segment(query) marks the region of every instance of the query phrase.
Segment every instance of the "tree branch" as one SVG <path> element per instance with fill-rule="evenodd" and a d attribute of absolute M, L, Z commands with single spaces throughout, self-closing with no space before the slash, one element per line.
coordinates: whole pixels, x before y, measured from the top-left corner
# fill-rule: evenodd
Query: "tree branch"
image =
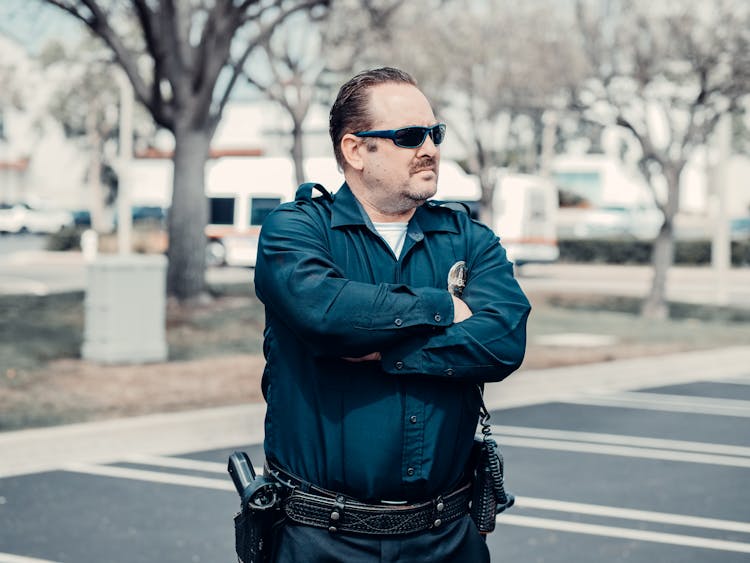
<path fill-rule="evenodd" d="M 126 48 L 122 39 L 109 24 L 107 15 L 102 9 L 96 0 L 79 0 L 91 13 L 91 17 L 86 17 L 81 11 L 80 6 L 74 6 L 59 0 L 45 0 L 50 4 L 57 7 L 79 19 L 107 44 L 113 51 L 117 60 L 132 83 L 136 96 L 156 117 L 162 114 L 161 108 L 139 73 L 134 55 Z"/>
<path fill-rule="evenodd" d="M 331 0 L 307 0 L 283 11 L 273 20 L 261 28 L 256 37 L 250 41 L 241 56 L 232 64 L 230 69 L 231 75 L 211 119 L 217 124 L 221 116 L 224 108 L 235 85 L 250 54 L 255 47 L 263 41 L 267 41 L 274 29 L 293 13 L 302 10 L 308 10 L 318 6 L 328 6 Z M 252 2 L 243 2 L 242 7 L 246 8 Z M 247 23 L 244 19 L 242 24 Z"/>

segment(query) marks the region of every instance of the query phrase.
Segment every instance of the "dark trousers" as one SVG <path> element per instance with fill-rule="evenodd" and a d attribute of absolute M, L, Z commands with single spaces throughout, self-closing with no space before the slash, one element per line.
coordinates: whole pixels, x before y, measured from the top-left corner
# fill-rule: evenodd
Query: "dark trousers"
<path fill-rule="evenodd" d="M 467 516 L 442 527 L 417 534 L 385 537 L 332 533 L 324 529 L 287 522 L 277 531 L 274 543 L 274 563 L 388 563 L 392 562 L 405 563 L 490 563 L 489 553 L 484 537 L 480 535 L 470 518 Z"/>

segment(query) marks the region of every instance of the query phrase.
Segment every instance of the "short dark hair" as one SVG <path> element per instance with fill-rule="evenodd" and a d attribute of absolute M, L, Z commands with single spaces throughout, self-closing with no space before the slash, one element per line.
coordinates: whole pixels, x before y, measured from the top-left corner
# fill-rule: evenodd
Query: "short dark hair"
<path fill-rule="evenodd" d="M 369 89 L 374 86 L 386 83 L 403 83 L 417 86 L 416 81 L 412 76 L 401 70 L 390 67 L 384 67 L 364 71 L 354 76 L 340 88 L 336 99 L 330 110 L 329 121 L 329 132 L 333 145 L 334 152 L 337 163 L 343 171 L 345 161 L 340 146 L 341 140 L 345 134 L 370 129 L 372 124 L 372 118 L 369 111 Z"/>

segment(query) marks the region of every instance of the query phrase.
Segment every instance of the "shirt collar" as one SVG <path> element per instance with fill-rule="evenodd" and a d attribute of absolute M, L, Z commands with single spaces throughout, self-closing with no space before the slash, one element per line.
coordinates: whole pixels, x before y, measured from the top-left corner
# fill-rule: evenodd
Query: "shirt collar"
<path fill-rule="evenodd" d="M 409 234 L 420 232 L 434 232 L 439 231 L 455 233 L 459 232 L 453 213 L 446 209 L 441 209 L 439 202 L 430 201 L 417 208 L 414 215 L 409 223 Z M 356 225 L 364 225 L 374 230 L 371 221 L 345 181 L 340 189 L 336 192 L 332 206 L 332 228 Z"/>

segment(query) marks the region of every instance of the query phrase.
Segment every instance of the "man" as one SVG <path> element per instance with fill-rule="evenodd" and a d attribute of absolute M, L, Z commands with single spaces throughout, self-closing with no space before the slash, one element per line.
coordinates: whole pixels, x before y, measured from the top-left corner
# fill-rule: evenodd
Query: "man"
<path fill-rule="evenodd" d="M 437 122 L 429 103 L 408 74 L 390 67 L 360 73 L 342 87 L 330 113 L 330 131 L 335 154 L 346 180 L 335 195 L 312 198 L 303 186 L 295 202 L 280 206 L 266 218 L 262 231 L 255 277 L 256 293 L 266 308 L 265 354 L 267 362 L 262 385 L 267 404 L 265 449 L 270 473 L 295 488 L 285 507 L 287 516 L 274 539 L 275 562 L 326 561 L 489 561 L 487 546 L 468 515 L 470 456 L 481 403 L 481 383 L 503 379 L 521 365 L 525 349 L 525 328 L 530 306 L 512 275 L 512 267 L 494 233 L 465 214 L 427 200 L 436 193 L 440 152 L 446 126 Z M 448 290 L 448 273 L 463 261 L 468 274 L 461 298 Z"/>

